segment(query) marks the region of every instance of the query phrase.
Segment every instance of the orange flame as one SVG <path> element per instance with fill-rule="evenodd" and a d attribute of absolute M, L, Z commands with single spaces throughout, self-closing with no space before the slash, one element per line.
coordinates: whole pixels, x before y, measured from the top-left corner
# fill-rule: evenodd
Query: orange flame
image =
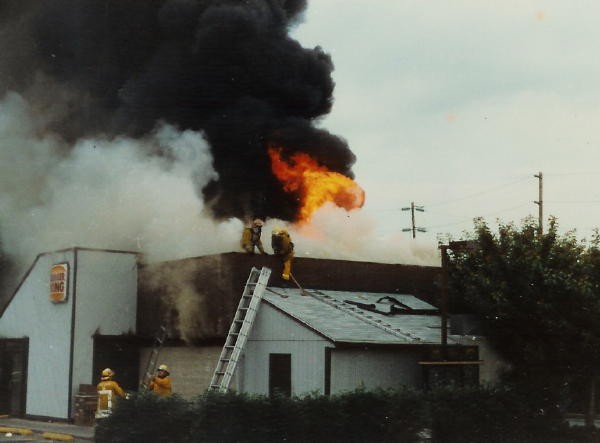
<path fill-rule="evenodd" d="M 351 179 L 339 173 L 331 171 L 325 167 L 320 165 L 306 153 L 296 153 L 290 157 L 289 163 L 281 159 L 281 149 L 272 147 L 267 150 L 271 159 L 271 167 L 274 174 L 284 186 L 285 192 L 298 192 L 300 199 L 300 204 L 299 222 L 308 222 L 316 210 L 328 202 L 332 202 L 337 206 L 349 210 L 362 207 L 365 199 L 365 194 L 362 188 Z"/>

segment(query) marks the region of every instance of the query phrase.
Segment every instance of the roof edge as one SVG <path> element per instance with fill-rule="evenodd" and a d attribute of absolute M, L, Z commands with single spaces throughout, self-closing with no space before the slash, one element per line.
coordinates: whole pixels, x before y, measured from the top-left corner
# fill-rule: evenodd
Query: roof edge
<path fill-rule="evenodd" d="M 305 327 L 320 336 L 324 338 L 333 344 L 338 344 L 333 338 L 328 336 L 322 332 L 310 325 L 293 315 L 283 310 L 271 302 L 263 298 L 262 297 L 261 301 L 267 304 L 274 309 L 292 320 L 302 326 Z"/>
<path fill-rule="evenodd" d="M 0 311 L 0 317 L 2 317 L 8 307 L 12 302 L 14 298 L 32 271 L 39 259 L 43 256 L 71 251 L 75 254 L 79 251 L 90 251 L 114 253 L 119 253 L 132 254 L 139 256 L 140 252 L 121 250 L 85 247 L 74 246 L 72 247 L 38 253 L 32 263 L 22 276 L 17 285 Z"/>

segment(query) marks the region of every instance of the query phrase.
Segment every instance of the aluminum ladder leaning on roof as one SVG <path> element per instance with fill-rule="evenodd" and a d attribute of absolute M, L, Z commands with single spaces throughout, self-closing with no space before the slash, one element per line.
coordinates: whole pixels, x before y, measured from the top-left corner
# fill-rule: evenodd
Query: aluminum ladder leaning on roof
<path fill-rule="evenodd" d="M 260 270 L 253 267 L 246 284 L 233 320 L 209 386 L 209 390 L 223 392 L 227 392 L 230 383 L 235 371 L 239 357 L 244 348 L 261 300 L 265 291 L 271 271 L 268 267 L 264 267 Z"/>
<path fill-rule="evenodd" d="M 148 385 L 150 381 L 154 375 L 156 368 L 159 354 L 163 344 L 167 337 L 167 330 L 165 326 L 161 326 L 155 338 L 154 345 L 149 356 L 144 375 L 140 383 L 140 389 L 147 389 Z"/>

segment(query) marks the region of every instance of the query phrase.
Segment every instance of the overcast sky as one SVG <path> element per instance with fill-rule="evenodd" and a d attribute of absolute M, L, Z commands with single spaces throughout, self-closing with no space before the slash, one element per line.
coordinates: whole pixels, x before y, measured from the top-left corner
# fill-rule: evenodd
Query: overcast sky
<path fill-rule="evenodd" d="M 354 168 L 356 179 L 366 192 L 365 211 L 377 219 L 377 231 L 383 236 L 410 227 L 410 212 L 401 210 L 414 202 L 426 210 L 416 214 L 417 225 L 428 230 L 416 236 L 435 240 L 439 234 L 450 233 L 457 239 L 464 230 L 472 231 L 474 217 L 482 216 L 494 226 L 497 219 L 519 223 L 528 215 L 538 216 L 538 179 L 533 175 L 543 172 L 544 219 L 551 215 L 558 217 L 561 231 L 577 229 L 578 237 L 589 237 L 593 228 L 600 226 L 600 108 L 600 31 L 596 22 L 600 14 L 600 3 L 591 1 L 490 1 L 310 0 L 304 21 L 292 33 L 306 47 L 320 46 L 333 57 L 335 86 L 333 111 L 320 125 L 347 139 L 358 160 Z"/>

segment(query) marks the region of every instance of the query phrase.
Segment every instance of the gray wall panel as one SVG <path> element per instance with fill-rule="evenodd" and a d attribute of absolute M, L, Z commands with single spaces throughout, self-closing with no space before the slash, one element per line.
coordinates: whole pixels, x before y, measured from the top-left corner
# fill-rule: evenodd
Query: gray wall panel
<path fill-rule="evenodd" d="M 421 386 L 422 376 L 421 368 L 418 364 L 419 354 L 415 351 L 386 349 L 334 349 L 331 355 L 331 394 L 347 391 L 351 391 L 362 386 L 366 389 L 385 388 L 400 388 L 404 386 Z"/>
<path fill-rule="evenodd" d="M 269 353 L 291 353 L 292 367 L 292 395 L 300 395 L 315 392 L 324 393 L 324 381 L 325 347 L 331 346 L 330 342 L 308 329 L 301 326 L 283 314 L 263 302 L 259 310 L 244 353 L 244 357 L 241 363 L 237 380 L 239 390 L 250 393 L 259 394 L 268 394 L 269 378 Z"/>

